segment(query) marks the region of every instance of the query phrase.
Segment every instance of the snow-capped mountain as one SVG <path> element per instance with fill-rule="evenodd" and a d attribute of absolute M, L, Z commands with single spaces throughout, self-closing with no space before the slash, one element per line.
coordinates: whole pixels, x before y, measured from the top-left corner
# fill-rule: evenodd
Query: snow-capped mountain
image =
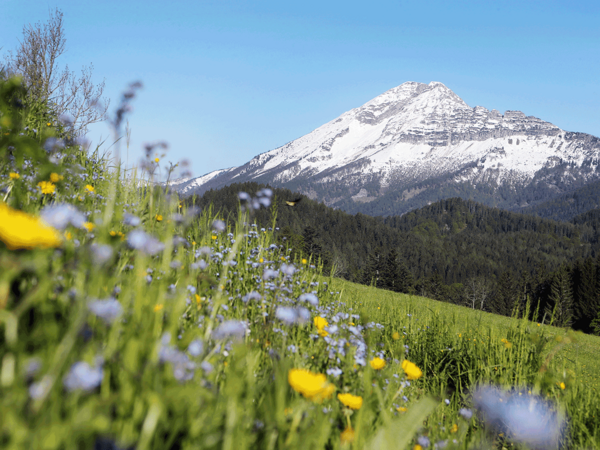
<path fill-rule="evenodd" d="M 179 183 L 173 187 L 183 194 L 199 193 L 237 182 L 252 181 L 290 188 L 332 206 L 355 212 L 361 211 L 370 214 L 397 214 L 439 199 L 454 196 L 473 198 L 484 203 L 513 209 L 542 201 L 599 178 L 600 140 L 588 134 L 567 132 L 552 124 L 518 111 L 499 112 L 478 106 L 472 108 L 441 82 L 428 83 L 407 82 L 386 92 L 358 108 L 349 111 L 312 132 L 281 147 L 257 156 L 243 166 L 216 171 L 198 178 Z"/>

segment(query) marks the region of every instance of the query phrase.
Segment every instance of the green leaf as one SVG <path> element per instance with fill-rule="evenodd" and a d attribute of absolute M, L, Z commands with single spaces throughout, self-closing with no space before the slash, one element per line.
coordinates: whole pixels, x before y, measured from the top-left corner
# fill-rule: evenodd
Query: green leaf
<path fill-rule="evenodd" d="M 413 437 L 423 425 L 424 421 L 430 413 L 439 405 L 433 398 L 425 397 L 415 404 L 411 406 L 409 412 L 396 420 L 381 428 L 370 442 L 365 446 L 365 450 L 376 450 L 385 448 L 391 450 L 395 449 L 402 450 L 410 443 Z"/>

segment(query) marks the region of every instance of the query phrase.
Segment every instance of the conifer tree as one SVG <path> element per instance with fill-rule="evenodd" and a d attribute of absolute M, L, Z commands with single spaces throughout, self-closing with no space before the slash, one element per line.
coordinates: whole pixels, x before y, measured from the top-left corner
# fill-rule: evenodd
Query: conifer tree
<path fill-rule="evenodd" d="M 571 325 L 573 318 L 573 297 L 570 274 L 567 267 L 564 266 L 554 274 L 550 287 L 550 293 L 545 311 L 547 317 L 550 317 L 550 323 L 556 326 L 563 327 L 567 327 Z"/>

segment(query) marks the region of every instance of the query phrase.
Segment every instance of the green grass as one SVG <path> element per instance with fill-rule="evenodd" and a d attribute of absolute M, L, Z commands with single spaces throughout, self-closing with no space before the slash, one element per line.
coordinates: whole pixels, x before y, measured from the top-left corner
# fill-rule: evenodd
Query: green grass
<path fill-rule="evenodd" d="M 192 449 L 416 449 L 418 440 L 457 449 L 518 447 L 523 438 L 510 440 L 478 415 L 466 419 L 460 409 L 473 407 L 473 388 L 480 382 L 543 399 L 569 418 L 562 440 L 565 448 L 600 448 L 600 398 L 582 369 L 592 373 L 597 339 L 514 319 L 503 318 L 416 297 L 408 297 L 324 277 L 318 266 L 290 259 L 290 249 L 277 246 L 274 231 L 253 227 L 251 212 L 241 213 L 235 225 L 221 231 L 210 208 L 199 215 L 181 204 L 176 195 L 159 190 L 133 173 L 127 179 L 115 168 L 108 170 L 106 160 L 84 161 L 80 169 L 66 159 L 56 162 L 46 159 L 44 150 L 23 155 L 30 164 L 0 160 L 0 185 L 5 203 L 31 217 L 26 227 L 6 205 L 0 211 L 0 306 L 0 449 L 90 449 L 99 444 L 139 450 Z M 19 245 L 16 238 L 36 236 L 39 212 L 51 204 L 72 203 L 87 219 L 86 227 L 77 222 L 60 231 L 62 241 L 49 248 Z M 37 182 L 47 181 L 53 173 L 64 174 L 53 193 L 41 194 Z M 18 152 L 25 137 L 14 135 L 0 142 L 0 150 Z M 363 398 L 359 409 L 347 408 L 336 395 L 344 393 Z M 292 369 L 306 369 L 316 374 L 314 380 L 289 378 Z M 407 360 L 422 369 L 422 376 L 411 380 L 403 368 Z M 386 366 L 375 371 L 369 361 L 384 358 Z M 330 325 L 320 331 L 314 322 L 319 316 Z M 126 220 L 126 212 L 138 217 L 139 225 Z"/>
<path fill-rule="evenodd" d="M 417 296 L 396 293 L 338 279 L 332 279 L 332 288 L 343 293 L 343 297 L 354 302 L 362 302 L 378 320 L 390 314 L 390 309 L 401 303 L 404 308 L 415 311 L 415 316 L 422 318 L 440 317 L 453 325 L 455 334 L 461 333 L 465 336 L 483 333 L 487 335 L 491 331 L 493 338 L 501 339 L 506 337 L 507 330 L 519 326 L 520 319 L 502 316 Z M 600 337 L 581 333 L 575 333 L 571 330 L 540 324 L 539 329 L 549 339 L 550 343 L 545 350 L 544 356 L 552 356 L 557 366 L 563 367 L 571 378 L 595 390 L 600 390 Z M 530 323 L 531 330 L 535 330 L 537 323 Z"/>

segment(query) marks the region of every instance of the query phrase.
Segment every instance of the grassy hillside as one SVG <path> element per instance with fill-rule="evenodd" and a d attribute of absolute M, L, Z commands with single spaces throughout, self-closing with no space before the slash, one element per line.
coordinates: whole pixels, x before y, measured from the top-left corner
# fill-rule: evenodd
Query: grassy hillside
<path fill-rule="evenodd" d="M 0 84 L 0 155 L 0 189 L 4 194 L 0 209 L 0 448 L 9 450 L 108 449 L 165 450 L 335 449 L 417 449 L 433 447 L 452 449 L 503 448 L 522 444 L 544 449 L 600 447 L 600 395 L 566 363 L 573 337 L 567 334 L 558 345 L 547 329 L 521 319 L 506 326 L 486 325 L 484 317 L 422 299 L 399 296 L 324 277 L 321 270 L 278 239 L 273 226 L 262 228 L 254 221 L 270 202 L 272 193 L 262 190 L 246 202 L 234 221 L 219 221 L 209 206 L 201 213 L 147 179 L 163 163 L 149 151 L 143 178 L 125 177 L 101 158 L 94 163 L 87 154 L 61 148 L 62 159 L 40 147 L 49 137 L 22 133 L 21 104 L 13 101 L 19 82 Z M 535 409 L 517 424 L 510 419 Z M 567 356 L 547 358 L 564 347 Z"/>
<path fill-rule="evenodd" d="M 523 325 L 522 320 L 489 313 L 422 297 L 392 292 L 335 278 L 329 288 L 341 292 L 341 298 L 345 301 L 362 304 L 373 320 L 378 321 L 383 320 L 394 321 L 394 316 L 399 320 L 403 319 L 398 316 L 409 310 L 415 317 L 424 323 L 429 323 L 436 320 L 444 320 L 452 334 L 457 336 L 461 334 L 465 339 L 472 339 L 477 336 L 499 340 L 505 337 L 511 330 Z M 531 322 L 526 325 L 533 330 L 539 330 L 548 340 L 548 345 L 545 349 L 544 356 L 550 357 L 571 376 L 573 380 L 600 391 L 600 337 L 579 333 L 575 333 L 569 330 Z"/>

